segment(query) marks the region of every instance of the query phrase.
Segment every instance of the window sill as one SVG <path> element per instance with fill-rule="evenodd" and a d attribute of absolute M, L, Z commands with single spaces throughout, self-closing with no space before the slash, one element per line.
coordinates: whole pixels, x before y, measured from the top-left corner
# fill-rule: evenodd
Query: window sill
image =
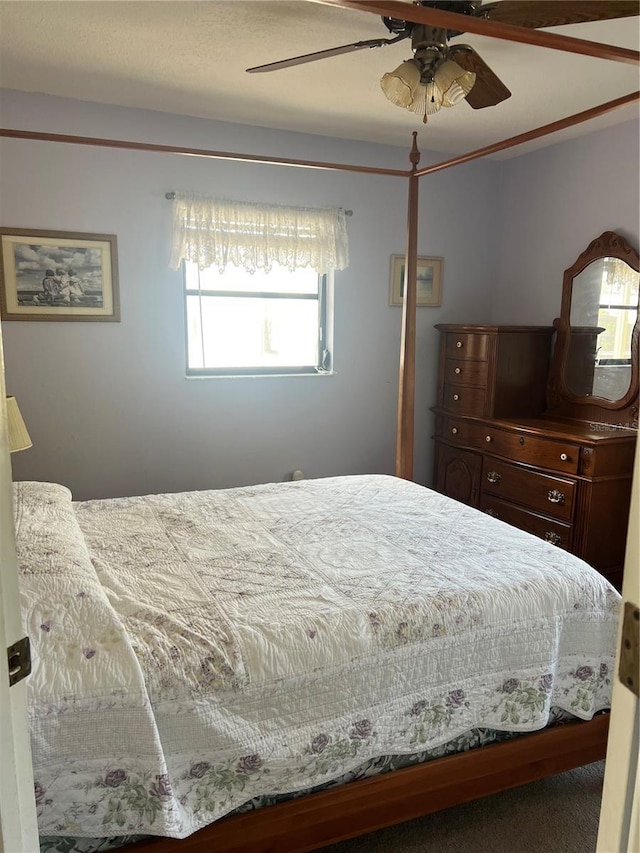
<path fill-rule="evenodd" d="M 191 375 L 187 374 L 185 377 L 188 381 L 195 380 L 233 380 L 256 379 L 304 379 L 322 377 L 334 376 L 337 372 L 333 370 L 331 371 L 312 373 L 284 373 L 280 374 L 276 373 L 264 374 L 223 374 Z"/>

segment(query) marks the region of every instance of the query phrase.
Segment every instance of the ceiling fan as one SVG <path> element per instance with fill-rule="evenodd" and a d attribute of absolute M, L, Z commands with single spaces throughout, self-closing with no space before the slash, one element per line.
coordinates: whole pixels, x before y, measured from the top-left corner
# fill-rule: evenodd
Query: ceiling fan
<path fill-rule="evenodd" d="M 360 41 L 249 68 L 248 73 L 269 72 L 360 50 L 382 47 L 410 38 L 413 56 L 391 72 L 384 74 L 380 81 L 383 92 L 392 103 L 421 115 L 425 124 L 429 116 L 444 107 L 451 107 L 465 99 L 473 109 L 481 109 L 498 104 L 511 96 L 511 92 L 471 46 L 463 44 L 449 45 L 449 40 L 462 35 L 464 30 L 451 30 L 414 23 L 397 18 L 381 17 L 392 37 Z M 416 0 L 413 4 L 493 21 L 536 29 L 639 15 L 639 0 L 501 0 L 484 4 L 479 0 Z"/>

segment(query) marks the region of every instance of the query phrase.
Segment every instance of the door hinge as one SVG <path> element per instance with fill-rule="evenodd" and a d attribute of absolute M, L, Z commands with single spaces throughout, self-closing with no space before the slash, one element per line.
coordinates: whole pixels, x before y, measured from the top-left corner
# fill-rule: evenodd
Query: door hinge
<path fill-rule="evenodd" d="M 7 649 L 7 655 L 10 687 L 14 685 L 29 675 L 31 671 L 31 665 L 30 642 L 29 637 L 24 637 L 12 645 Z"/>
<path fill-rule="evenodd" d="M 630 602 L 625 602 L 623 618 L 619 668 L 619 680 L 638 697 L 640 697 L 640 656 L 639 652 L 640 642 L 640 607 Z"/>

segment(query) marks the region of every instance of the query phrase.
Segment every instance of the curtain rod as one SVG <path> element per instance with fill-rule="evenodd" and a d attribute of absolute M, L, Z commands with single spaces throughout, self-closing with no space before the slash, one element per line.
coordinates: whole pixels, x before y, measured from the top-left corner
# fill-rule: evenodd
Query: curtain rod
<path fill-rule="evenodd" d="M 168 200 L 174 200 L 176 197 L 176 192 L 174 191 L 170 191 L 165 193 L 165 198 Z M 349 209 L 345 210 L 344 211 L 345 215 L 347 216 L 351 216 L 353 215 L 353 211 Z"/>

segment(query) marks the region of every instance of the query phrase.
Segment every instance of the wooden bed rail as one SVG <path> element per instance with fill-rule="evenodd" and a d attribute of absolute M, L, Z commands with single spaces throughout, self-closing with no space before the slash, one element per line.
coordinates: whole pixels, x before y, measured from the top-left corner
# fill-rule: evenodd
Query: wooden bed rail
<path fill-rule="evenodd" d="M 421 177 L 511 148 L 590 120 L 636 102 L 640 101 L 640 91 L 637 91 L 581 112 L 481 148 L 419 170 L 416 174 Z"/>
<path fill-rule="evenodd" d="M 401 0 L 311 0 L 323 4 L 371 13 L 375 15 L 405 20 L 418 24 L 480 35 L 503 40 L 631 64 L 640 63 L 640 53 L 630 49 L 576 38 L 518 25 L 509 24 L 424 6 L 409 4 Z"/>
<path fill-rule="evenodd" d="M 540 779 L 605 758 L 610 714 L 604 713 L 587 722 L 570 722 L 498 744 L 478 748 L 360 781 L 353 782 L 271 806 L 222 819 L 184 839 L 157 839 L 133 845 L 126 850 L 154 853 L 304 853 L 350 838 Z"/>
<path fill-rule="evenodd" d="M 266 165 L 276 165 L 334 171 L 344 171 L 376 175 L 407 177 L 412 173 L 410 171 L 352 164 L 346 164 L 322 161 L 303 160 L 265 155 L 257 155 L 190 147 L 131 141 L 100 137 L 92 137 L 4 128 L 0 128 L 0 137 L 71 144 L 168 154 L 174 154 L 261 164 Z"/>

